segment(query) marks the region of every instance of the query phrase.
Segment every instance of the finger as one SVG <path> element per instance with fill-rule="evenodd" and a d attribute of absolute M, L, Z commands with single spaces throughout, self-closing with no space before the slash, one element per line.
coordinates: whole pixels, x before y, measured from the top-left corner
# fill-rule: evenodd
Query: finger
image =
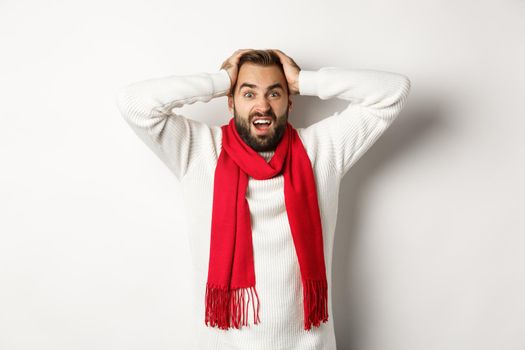
<path fill-rule="evenodd" d="M 273 49 L 274 52 L 280 56 L 288 57 L 288 56 L 284 54 L 281 50 L 277 49 Z"/>
<path fill-rule="evenodd" d="M 287 62 L 288 60 L 290 58 L 281 51 L 276 49 L 274 50 L 273 50 L 278 56 L 283 64 Z"/>
<path fill-rule="evenodd" d="M 250 51 L 253 49 L 240 49 L 234 52 L 236 53 L 234 54 L 238 55 L 244 52 Z"/>
<path fill-rule="evenodd" d="M 242 49 L 241 51 L 240 49 L 236 56 L 239 57 L 243 54 L 249 51 L 252 51 L 252 49 Z"/>
<path fill-rule="evenodd" d="M 286 63 L 296 68 L 300 69 L 299 65 L 290 57 L 285 54 L 281 51 L 277 49 L 275 51 L 278 55 L 280 57 L 281 61 L 283 64 Z"/>
<path fill-rule="evenodd" d="M 252 50 L 250 49 L 238 49 L 240 50 L 236 50 L 234 53 L 228 60 L 231 61 L 236 64 L 238 63 L 240 56 L 246 52 Z"/>

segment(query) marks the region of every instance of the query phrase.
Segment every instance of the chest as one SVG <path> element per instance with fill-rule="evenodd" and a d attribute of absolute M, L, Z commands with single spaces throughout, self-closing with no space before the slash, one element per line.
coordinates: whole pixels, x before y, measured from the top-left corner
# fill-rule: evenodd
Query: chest
<path fill-rule="evenodd" d="M 246 198 L 250 208 L 250 213 L 255 216 L 262 216 L 267 217 L 273 215 L 279 215 L 286 211 L 284 199 L 284 177 L 280 175 L 273 178 L 265 180 L 257 180 L 250 177 L 249 178 L 246 194 Z"/>

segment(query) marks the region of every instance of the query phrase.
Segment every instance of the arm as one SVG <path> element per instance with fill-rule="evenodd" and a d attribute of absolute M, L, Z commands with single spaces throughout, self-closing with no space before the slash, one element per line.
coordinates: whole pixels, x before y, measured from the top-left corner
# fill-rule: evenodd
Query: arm
<path fill-rule="evenodd" d="M 381 71 L 358 69 L 344 69 L 333 67 L 327 67 L 314 71 L 300 70 L 298 79 L 300 95 L 306 95 L 317 96 L 323 100 L 335 97 L 350 101 L 347 108 L 304 129 L 302 135 L 319 159 L 327 159 L 342 177 L 351 167 L 370 147 L 391 124 L 403 108 L 410 90 L 411 81 L 406 77 L 400 74 Z"/>
<path fill-rule="evenodd" d="M 121 114 L 134 131 L 159 158 L 163 161 L 179 180 L 181 180 L 200 154 L 201 150 L 213 148 L 213 137 L 210 127 L 201 122 L 189 119 L 181 115 L 172 112 L 172 108 L 179 108 L 187 104 L 192 104 L 198 101 L 207 102 L 213 98 L 226 95 L 230 87 L 230 78 L 226 70 L 221 69 L 218 73 L 201 73 L 183 76 L 172 76 L 136 82 L 121 88 L 117 95 L 117 104 Z"/>

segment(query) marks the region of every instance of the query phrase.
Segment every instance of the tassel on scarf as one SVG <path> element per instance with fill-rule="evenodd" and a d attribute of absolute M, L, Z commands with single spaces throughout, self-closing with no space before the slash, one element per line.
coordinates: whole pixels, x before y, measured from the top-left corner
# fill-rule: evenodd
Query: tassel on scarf
<path fill-rule="evenodd" d="M 320 323 L 328 321 L 327 289 L 327 285 L 326 281 L 318 280 L 307 280 L 303 282 L 304 319 L 304 330 L 310 330 L 312 325 L 319 327 Z"/>
<path fill-rule="evenodd" d="M 248 326 L 248 317 L 249 305 L 251 304 L 254 317 L 254 324 L 260 323 L 259 314 L 259 300 L 258 295 L 254 287 L 244 288 L 239 288 L 230 290 L 214 286 L 207 284 L 206 291 L 206 297 L 205 324 L 209 326 L 216 327 L 226 330 L 229 328 L 234 328 L 239 329 L 243 326 Z"/>

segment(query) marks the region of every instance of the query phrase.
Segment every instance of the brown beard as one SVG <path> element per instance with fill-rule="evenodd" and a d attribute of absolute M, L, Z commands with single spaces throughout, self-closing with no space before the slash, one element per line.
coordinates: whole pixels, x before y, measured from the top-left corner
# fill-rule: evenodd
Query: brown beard
<path fill-rule="evenodd" d="M 274 129 L 274 133 L 271 135 L 254 136 L 251 132 L 251 122 L 255 116 L 260 114 L 255 114 L 246 120 L 238 116 L 234 107 L 233 106 L 234 115 L 234 119 L 237 131 L 242 140 L 253 149 L 258 152 L 274 151 L 281 140 L 287 125 L 289 107 L 283 115 L 277 118 L 276 117 L 272 110 L 268 111 L 265 115 L 270 115 L 273 119 L 272 123 L 275 123 Z"/>

